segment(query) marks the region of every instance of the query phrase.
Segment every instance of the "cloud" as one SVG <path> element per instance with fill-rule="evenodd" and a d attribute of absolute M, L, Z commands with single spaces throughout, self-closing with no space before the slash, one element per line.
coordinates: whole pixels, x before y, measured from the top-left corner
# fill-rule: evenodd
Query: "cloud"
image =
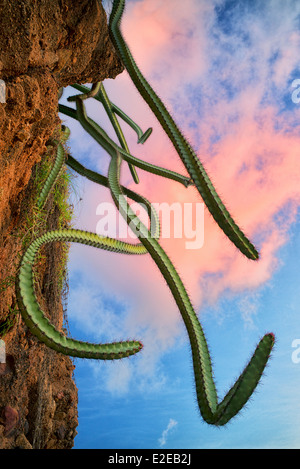
<path fill-rule="evenodd" d="M 166 382 L 166 376 L 161 364 L 162 353 L 174 344 L 174 338 L 178 335 L 176 322 L 168 321 L 169 313 L 166 306 L 167 316 L 161 321 L 162 310 L 153 311 L 153 304 L 150 300 L 152 293 L 146 298 L 135 293 L 135 288 L 132 284 L 132 291 L 129 295 L 126 279 L 123 283 L 127 290 L 127 296 L 122 288 L 118 294 L 114 287 L 120 278 L 122 286 L 123 270 L 108 271 L 101 255 L 111 254 L 83 248 L 82 252 L 86 262 L 82 262 L 82 255 L 74 257 L 81 265 L 74 264 L 74 258 L 71 254 L 69 285 L 71 289 L 68 305 L 68 314 L 70 325 L 70 335 L 76 339 L 97 343 L 104 343 L 116 341 L 137 340 L 142 341 L 144 348 L 138 354 L 127 359 L 113 361 L 108 363 L 93 361 L 88 363 L 95 377 L 101 384 L 102 389 L 115 395 L 125 395 L 133 386 L 135 390 L 144 394 L 160 389 Z M 97 271 L 102 263 L 104 264 L 103 271 L 105 283 Z M 138 270 L 132 278 L 139 278 Z M 123 255 L 119 255 L 121 264 Z M 97 269 L 93 269 L 93 264 Z"/>
<path fill-rule="evenodd" d="M 298 62 L 300 3 L 267 0 L 262 8 L 261 2 L 245 2 L 157 0 L 129 1 L 121 27 L 139 66 L 161 96 L 197 152 L 221 197 L 235 220 L 260 250 L 260 261 L 254 262 L 245 259 L 224 236 L 206 209 L 204 223 L 204 246 L 198 251 L 185 249 L 185 239 L 163 239 L 161 243 L 174 263 L 201 318 L 201 306 L 214 303 L 227 291 L 253 298 L 253 293 L 268 282 L 280 265 L 279 250 L 289 239 L 289 229 L 295 221 L 300 201 L 299 177 L 300 171 L 300 138 L 296 125 L 300 117 L 300 106 L 291 101 L 291 78 L 300 73 Z M 164 352 L 174 345 L 179 336 L 186 338 L 176 305 L 159 271 L 148 255 L 137 257 L 101 252 L 85 247 L 73 247 L 71 259 L 71 268 L 95 279 L 100 290 L 126 304 L 126 316 L 121 323 L 130 337 L 142 339 L 145 345 L 143 353 L 147 371 L 153 375 Z M 130 128 L 124 126 L 132 154 L 148 161 L 186 174 L 185 168 L 153 115 L 139 95 L 125 73 L 113 80 L 109 80 L 105 86 L 112 100 L 143 127 L 153 126 L 153 133 L 144 146 L 137 145 L 136 136 Z M 141 193 L 153 202 L 203 202 L 196 191 L 139 170 L 141 184 L 134 186 L 126 166 L 122 174 L 122 182 Z M 76 227 L 95 231 L 99 217 L 96 213 L 98 204 L 103 200 L 111 200 L 108 190 L 86 183 Z M 240 309 L 246 324 L 254 324 L 257 317 L 255 304 L 245 300 Z M 88 163 L 106 174 L 109 157 L 93 157 L 98 154 L 94 149 Z M 124 388 L 133 379 L 129 364 L 122 368 Z M 72 146 L 84 150 L 82 135 L 73 132 Z M 116 389 L 117 371 L 109 377 L 110 389 Z M 89 103 L 89 112 L 96 116 L 100 107 Z M 115 332 L 115 312 L 106 310 L 105 314 L 112 314 L 111 330 Z M 163 382 L 163 372 L 158 382 Z"/>
<path fill-rule="evenodd" d="M 160 445 L 160 447 L 165 446 L 167 442 L 167 439 L 171 431 L 177 426 L 178 422 L 175 420 L 171 418 L 169 421 L 169 422 L 166 429 L 162 432 L 162 436 L 160 437 L 158 441 Z"/>
<path fill-rule="evenodd" d="M 277 265 L 276 253 L 287 240 L 289 228 L 294 221 L 300 194 L 297 178 L 300 169 L 299 158 L 300 139 L 293 120 L 300 117 L 300 110 L 289 99 L 289 111 L 282 112 L 284 98 L 289 91 L 290 78 L 298 64 L 296 51 L 300 39 L 297 23 L 300 7 L 291 2 L 267 2 L 268 20 L 262 13 L 260 4 L 254 2 L 243 7 L 239 3 L 187 1 L 184 9 L 180 1 L 162 2 L 158 1 L 131 3 L 123 22 L 124 32 L 145 74 L 159 90 L 181 123 L 198 147 L 198 153 L 222 198 L 237 222 L 251 238 L 257 241 L 261 254 L 261 262 L 252 264 L 240 256 L 223 235 L 207 212 L 205 220 L 205 244 L 198 254 L 183 250 L 174 240 L 164 243 L 184 276 L 190 281 L 208 273 L 217 273 L 219 280 L 202 295 L 212 292 L 213 302 L 228 287 L 238 291 L 244 288 L 257 288 L 269 279 Z M 146 192 L 151 201 L 158 193 L 163 200 L 200 200 L 191 188 L 184 196 L 182 189 L 157 178 L 154 195 L 151 184 L 145 184 Z M 145 150 L 153 162 L 163 162 L 166 166 L 180 168 L 179 159 L 166 143 L 163 151 L 159 133 L 157 140 L 151 142 L 151 155 Z M 197 265 L 195 277 L 189 274 L 193 260 Z M 191 286 L 193 293 L 199 289 L 199 283 L 196 279 Z M 279 222 L 275 219 L 280 211 L 284 214 Z M 201 305 L 201 297 L 198 293 L 197 303 Z M 155 52 L 148 54 L 148 49 Z"/>

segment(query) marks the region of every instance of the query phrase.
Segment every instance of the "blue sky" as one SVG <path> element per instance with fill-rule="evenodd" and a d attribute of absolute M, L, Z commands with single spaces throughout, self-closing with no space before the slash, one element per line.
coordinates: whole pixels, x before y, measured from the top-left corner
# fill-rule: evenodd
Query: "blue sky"
<path fill-rule="evenodd" d="M 161 359 L 158 371 L 162 382 L 154 389 L 147 390 L 147 385 L 134 386 L 124 395 L 119 396 L 103 389 L 102 370 L 115 364 L 105 364 L 95 373 L 86 361 L 76 360 L 75 377 L 79 392 L 79 420 L 78 435 L 75 440 L 75 448 L 120 448 L 125 449 L 166 448 L 172 449 L 223 448 L 299 448 L 299 428 L 300 408 L 299 403 L 300 363 L 292 363 L 292 353 L 296 350 L 291 343 L 300 336 L 299 319 L 298 254 L 300 254 L 300 240 L 297 231 L 298 222 L 292 231 L 293 240 L 279 252 L 283 265 L 268 284 L 257 292 L 259 307 L 254 329 L 247 328 L 238 311 L 237 304 L 244 297 L 225 298 L 217 304 L 214 311 L 206 310 L 202 321 L 212 351 L 217 387 L 222 396 L 244 366 L 260 334 L 271 330 L 276 334 L 277 340 L 270 364 L 248 407 L 226 427 L 219 429 L 209 426 L 200 418 L 196 403 L 189 346 L 186 339 L 166 353 Z M 160 440 L 171 421 L 176 423 L 167 434 L 164 446 Z M 226 318 L 220 321 L 220 315 Z M 80 332 L 73 328 L 75 334 Z"/>
<path fill-rule="evenodd" d="M 139 2 L 128 1 L 123 26 L 124 34 L 141 68 L 165 102 L 200 156 L 204 158 L 215 185 L 261 252 L 261 259 L 256 263 L 245 261 L 222 235 L 206 212 L 204 222 L 204 244 L 199 251 L 186 251 L 182 240 L 162 240 L 163 246 L 175 261 L 200 318 L 211 350 L 218 393 L 221 398 L 244 367 L 263 333 L 273 332 L 277 339 L 270 363 L 253 397 L 244 410 L 224 428 L 218 429 L 204 423 L 197 408 L 189 344 L 182 320 L 162 279 L 149 258 L 134 259 L 75 245 L 71 246 L 69 269 L 70 287 L 68 317 L 71 335 L 79 339 L 97 342 L 129 337 L 140 338 L 145 345 L 141 354 L 121 362 L 107 363 L 75 359 L 75 378 L 79 394 L 79 426 L 74 448 L 138 448 L 300 448 L 298 425 L 300 414 L 298 391 L 300 383 L 300 363 L 293 362 L 293 340 L 300 338 L 299 316 L 298 257 L 300 253 L 299 184 L 299 158 L 300 140 L 296 131 L 300 113 L 300 104 L 292 100 L 293 80 L 299 78 L 300 5 L 293 1 L 266 1 L 263 10 L 259 2 L 189 0 L 184 4 L 176 0 L 143 0 Z M 183 173 L 183 167 L 157 123 L 125 73 L 104 83 L 111 99 L 137 121 L 143 129 L 153 125 L 153 133 L 141 151 L 131 130 L 123 126 L 132 154 Z M 74 226 L 95 232 L 99 219 L 97 208 L 101 202 L 110 200 L 109 192 L 77 176 L 74 180 L 75 192 L 72 198 L 76 214 Z M 61 115 L 71 129 L 70 152 L 86 166 L 106 174 L 109 159 L 76 122 Z M 184 200 L 195 203 L 200 199 L 191 191 L 185 192 L 175 184 L 141 172 L 140 190 L 153 202 Z M 88 113 L 113 135 L 101 106 L 87 102 Z M 134 189 L 129 172 L 125 170 L 122 182 Z M 68 88 L 61 101 L 76 91 Z"/>

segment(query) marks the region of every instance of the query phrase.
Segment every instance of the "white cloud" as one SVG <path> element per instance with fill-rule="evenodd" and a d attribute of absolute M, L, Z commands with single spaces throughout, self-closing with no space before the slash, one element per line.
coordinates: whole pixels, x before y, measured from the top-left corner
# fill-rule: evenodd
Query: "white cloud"
<path fill-rule="evenodd" d="M 169 421 L 167 428 L 162 432 L 162 436 L 158 439 L 160 446 L 165 446 L 167 441 L 167 439 L 170 433 L 178 423 L 177 421 L 171 418 Z"/>
<path fill-rule="evenodd" d="M 108 264 L 99 271 L 99 265 L 103 264 L 100 252 L 99 263 L 95 266 L 89 261 L 86 266 L 78 257 L 79 263 L 74 270 L 74 256 L 72 260 L 73 267 L 70 279 L 70 291 L 68 305 L 68 315 L 71 328 L 71 336 L 77 339 L 99 343 L 128 340 L 141 340 L 144 346 L 142 351 L 132 357 L 105 363 L 96 361 L 88 362 L 99 386 L 104 390 L 114 395 L 126 395 L 132 388 L 142 393 L 147 393 L 160 389 L 166 385 L 167 378 L 160 361 L 167 349 L 173 345 L 176 334 L 176 324 L 170 323 L 168 313 L 165 319 L 161 318 L 163 305 L 158 301 L 157 313 L 153 311 L 153 304 L 150 300 L 154 293 L 149 292 L 147 296 L 138 291 L 134 291 L 138 281 L 138 275 L 131 275 L 132 284 L 132 291 L 129 295 L 127 283 L 117 292 L 113 286 L 113 276 L 116 284 L 123 278 L 115 269 L 111 272 L 112 278 L 108 273 Z M 87 249 L 85 253 L 85 260 L 89 259 L 89 255 L 96 256 L 92 249 Z M 76 327 L 76 331 L 72 327 Z"/>

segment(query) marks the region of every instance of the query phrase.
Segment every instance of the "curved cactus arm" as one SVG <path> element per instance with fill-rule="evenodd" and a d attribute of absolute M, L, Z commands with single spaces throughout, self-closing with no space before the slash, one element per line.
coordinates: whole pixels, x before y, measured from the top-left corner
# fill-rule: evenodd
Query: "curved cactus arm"
<path fill-rule="evenodd" d="M 45 183 L 39 196 L 39 198 L 37 204 L 39 208 L 42 208 L 45 204 L 52 188 L 57 180 L 62 169 L 63 165 L 65 161 L 65 155 L 63 146 L 60 144 L 58 144 L 57 151 L 57 155 L 55 163 Z"/>
<path fill-rule="evenodd" d="M 123 186 L 122 185 L 122 190 L 125 195 L 132 200 L 140 204 L 147 211 L 150 222 L 150 229 L 152 237 L 159 239 L 160 235 L 160 222 L 158 214 L 151 203 L 144 197 L 137 193 Z M 67 165 L 79 174 L 85 177 L 91 181 L 101 185 L 105 187 L 109 188 L 108 178 L 96 172 L 84 167 L 84 166 L 69 154 L 66 160 Z"/>
<path fill-rule="evenodd" d="M 144 144 L 151 134 L 153 129 L 150 127 L 144 132 L 138 125 L 138 124 L 134 121 L 123 111 L 115 104 L 109 100 L 109 104 L 112 111 L 116 114 L 133 129 L 136 133 L 138 137 L 138 143 Z M 109 99 L 104 88 L 103 83 L 101 89 L 106 95 L 105 99 L 102 92 L 98 93 L 99 94 L 93 97 L 104 105 L 104 100 Z M 83 85 L 73 84 L 72 87 L 83 93 L 89 91 L 89 88 Z"/>
<path fill-rule="evenodd" d="M 122 155 L 122 158 L 128 162 L 132 162 L 136 166 L 151 173 L 177 181 L 187 187 L 191 184 L 191 180 L 184 176 L 173 171 L 156 166 L 139 159 L 117 146 L 115 143 L 99 125 L 87 117 L 86 110 L 83 101 L 80 99 L 76 99 L 76 111 L 79 121 L 85 130 L 111 155 L 115 153 L 115 151 L 120 151 Z"/>
<path fill-rule="evenodd" d="M 17 299 L 22 316 L 26 324 L 34 335 L 41 341 L 51 348 L 61 353 L 80 358 L 109 359 L 123 358 L 136 353 L 141 350 L 142 344 L 137 341 L 118 342 L 109 344 L 93 344 L 68 338 L 58 331 L 50 322 L 41 309 L 35 296 L 33 268 L 37 254 L 44 244 L 55 241 L 75 242 L 114 252 L 129 254 L 146 254 L 147 250 L 142 243 L 133 244 L 94 234 L 86 231 L 70 229 L 71 230 L 57 230 L 48 232 L 32 242 L 23 255 L 20 265 L 20 269 L 16 284 Z M 42 190 L 37 204 L 42 209 L 65 161 L 65 154 L 62 144 L 54 141 L 57 145 L 57 157 L 53 168 L 50 173 Z M 148 200 L 132 191 L 123 188 L 129 197 L 145 207 L 150 218 L 151 233 L 158 238 L 160 233 L 159 217 Z M 106 178 L 97 173 L 89 171 L 69 155 L 69 165 L 80 174 L 101 185 L 108 186 L 108 182 Z M 61 136 L 64 142 L 71 132 L 67 127 L 63 126 Z"/>
<path fill-rule="evenodd" d="M 141 242 L 146 248 L 157 265 L 172 293 L 180 312 L 186 327 L 191 346 L 197 398 L 201 415 L 207 423 L 219 426 L 224 425 L 235 416 L 249 399 L 259 381 L 267 362 L 274 343 L 274 334 L 266 334 L 259 343 L 249 363 L 239 378 L 220 404 L 218 402 L 217 394 L 213 378 L 211 358 L 203 330 L 184 286 L 173 264 L 157 240 L 153 239 L 147 228 L 139 219 L 127 203 L 123 195 L 120 184 L 121 152 L 116 152 L 112 157 L 109 169 L 109 183 L 113 199 L 122 216 L 130 225 L 134 224 Z"/>
<path fill-rule="evenodd" d="M 37 301 L 34 290 L 33 266 L 38 252 L 44 244 L 55 241 L 75 242 L 115 252 L 130 254 L 138 254 L 141 252 L 136 246 L 106 237 L 101 237 L 92 233 L 72 229 L 70 230 L 62 230 L 50 231 L 33 241 L 24 254 L 21 261 L 19 275 L 16 284 L 16 289 L 18 304 L 23 318 L 30 331 L 41 341 L 51 348 L 61 353 L 75 357 L 107 360 L 116 359 L 127 357 L 140 351 L 142 347 L 141 341 L 129 341 L 104 344 L 93 344 L 68 338 L 57 330 L 49 321 L 40 307 Z"/>
<path fill-rule="evenodd" d="M 169 137 L 203 199 L 208 209 L 219 226 L 227 236 L 244 255 L 251 259 L 256 260 L 259 256 L 255 248 L 236 224 L 218 195 L 208 175 L 193 149 L 183 135 L 163 103 L 147 81 L 137 66 L 128 46 L 125 41 L 120 30 L 120 25 L 125 5 L 125 0 L 114 0 L 112 9 L 109 20 L 109 30 L 111 39 L 133 82 L 136 87 L 143 98 L 152 110 L 158 120 Z"/>
<path fill-rule="evenodd" d="M 70 136 L 70 130 L 67 126 L 63 125 L 61 125 L 59 141 L 59 143 L 63 144 L 66 143 Z"/>
<path fill-rule="evenodd" d="M 38 206 L 41 210 L 45 204 L 49 194 L 55 183 L 64 163 L 65 163 L 79 174 L 96 183 L 105 187 L 109 187 L 107 178 L 96 172 L 90 170 L 86 168 L 70 155 L 65 156 L 65 151 L 61 143 L 54 140 L 54 142 L 57 146 L 56 159 L 53 167 L 42 189 L 38 202 Z M 154 209 L 153 205 L 146 198 L 135 192 L 124 187 L 123 189 L 125 194 L 132 200 L 138 203 L 147 211 L 150 221 L 150 229 L 152 234 L 155 238 L 159 238 L 160 234 L 160 223 L 158 214 Z M 61 133 L 62 141 L 64 141 L 70 136 L 70 129 L 62 124 L 62 129 Z M 140 249 L 135 253 L 140 254 L 145 254 L 147 251 L 142 244 L 135 244 L 136 248 Z"/>
<path fill-rule="evenodd" d="M 69 97 L 68 101 L 72 102 L 79 98 L 82 99 L 86 99 L 90 97 L 94 97 L 100 95 L 102 99 L 102 103 L 112 125 L 115 131 L 121 146 L 124 149 L 129 153 L 129 149 L 123 133 L 119 123 L 111 108 L 110 102 L 106 93 L 103 84 L 100 82 L 96 82 L 98 83 L 93 84 L 91 90 L 87 91 L 82 94 Z M 129 163 L 129 168 L 134 181 L 137 185 L 139 183 L 139 179 L 135 167 Z"/>
<path fill-rule="evenodd" d="M 187 177 L 173 171 L 151 164 L 139 159 L 128 153 L 117 145 L 98 124 L 91 119 L 87 117 L 84 104 L 79 98 L 76 102 L 77 109 L 76 110 L 64 105 L 59 105 L 59 111 L 79 121 L 85 130 L 110 154 L 119 151 L 122 153 L 122 157 L 141 169 L 166 178 L 174 180 L 182 184 L 186 187 L 193 184 L 190 178 Z"/>
<path fill-rule="evenodd" d="M 104 88 L 103 83 L 101 83 L 98 94 L 98 96 L 101 96 L 103 106 L 115 131 L 121 146 L 127 153 L 130 153 L 128 146 L 120 125 L 117 118 L 112 110 L 112 107 L 110 101 Z M 128 163 L 129 168 L 131 172 L 133 178 L 136 183 L 139 183 L 139 179 L 134 166 L 130 163 Z"/>
<path fill-rule="evenodd" d="M 44 206 L 49 194 L 51 190 L 58 178 L 61 172 L 63 165 L 65 161 L 65 153 L 62 144 L 66 142 L 70 135 L 70 129 L 63 125 L 60 132 L 60 141 L 53 140 L 52 143 L 57 146 L 56 159 L 53 167 L 45 183 L 39 196 L 38 202 L 37 204 L 40 209 Z"/>
<path fill-rule="evenodd" d="M 91 89 L 87 88 L 88 89 L 84 90 L 82 94 L 80 95 L 73 96 L 68 98 L 69 101 L 73 101 L 77 98 L 80 97 L 80 99 L 84 99 L 93 98 L 97 95 L 99 91 L 101 86 L 101 82 L 95 82 L 97 83 L 93 83 Z"/>
<path fill-rule="evenodd" d="M 215 419 L 217 425 L 224 425 L 239 412 L 249 399 L 257 386 L 270 356 L 271 352 L 275 342 L 275 338 L 273 333 L 268 333 L 262 338 L 257 347 L 248 364 L 236 382 L 228 392 L 221 403 L 218 406 Z"/>

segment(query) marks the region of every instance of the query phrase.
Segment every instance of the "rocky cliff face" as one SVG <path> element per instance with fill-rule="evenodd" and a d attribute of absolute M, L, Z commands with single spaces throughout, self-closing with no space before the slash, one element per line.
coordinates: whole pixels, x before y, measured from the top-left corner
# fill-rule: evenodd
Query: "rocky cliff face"
<path fill-rule="evenodd" d="M 108 36 L 106 15 L 99 0 L 20 0 L 0 0 L 0 77 L 6 84 L 6 102 L 0 104 L 0 336 L 6 343 L 6 363 L 0 364 L 0 449 L 26 448 L 31 449 L 72 448 L 77 426 L 77 390 L 73 378 L 74 366 L 70 358 L 56 353 L 37 341 L 26 328 L 17 309 L 14 284 L 20 259 L 26 242 L 40 230 L 54 229 L 61 225 L 59 206 L 52 196 L 47 203 L 43 221 L 33 223 L 37 176 L 41 171 L 46 150 L 46 142 L 55 132 L 60 123 L 58 115 L 58 88 L 74 83 L 91 83 L 116 76 L 123 68 L 113 49 Z M 43 310 L 58 328 L 65 328 L 64 311 L 61 295 L 66 282 L 62 282 L 62 267 L 65 261 L 65 251 L 61 243 L 53 243 L 45 249 L 37 267 L 38 277 L 37 293 Z"/>

